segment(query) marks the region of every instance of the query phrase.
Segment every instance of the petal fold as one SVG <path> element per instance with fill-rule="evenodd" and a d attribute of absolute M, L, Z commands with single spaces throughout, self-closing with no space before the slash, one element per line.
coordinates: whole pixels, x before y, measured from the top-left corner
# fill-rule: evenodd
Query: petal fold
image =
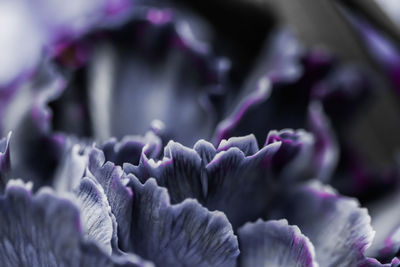
<path fill-rule="evenodd" d="M 240 267 L 267 266 L 284 267 L 288 266 L 301 267 L 319 267 L 315 260 L 315 254 L 313 246 L 307 237 L 302 234 L 297 226 L 289 226 L 286 220 L 272 221 L 265 221 L 259 220 L 254 223 L 248 223 L 238 229 L 238 236 L 241 250 L 240 259 Z"/>

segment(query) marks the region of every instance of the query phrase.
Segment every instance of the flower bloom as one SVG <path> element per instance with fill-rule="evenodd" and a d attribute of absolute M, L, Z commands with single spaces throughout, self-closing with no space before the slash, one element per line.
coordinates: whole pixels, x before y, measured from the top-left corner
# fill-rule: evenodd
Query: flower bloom
<path fill-rule="evenodd" d="M 288 29 L 273 26 L 255 59 L 245 59 L 238 55 L 238 47 L 195 12 L 170 3 L 110 0 L 63 4 L 57 1 L 41 0 L 34 7 L 25 0 L 5 1 L 0 6 L 0 24 L 10 23 L 12 31 L 0 31 L 0 46 L 6 52 L 0 58 L 0 130 L 4 137 L 0 141 L 0 259 L 4 266 L 282 266 L 317 267 L 332 266 L 400 266 L 400 260 L 396 258 L 400 248 L 399 219 L 393 217 L 385 224 L 379 223 L 395 210 L 392 204 L 377 208 L 364 200 L 365 194 L 382 202 L 381 195 L 368 193 L 376 187 L 387 189 L 397 184 L 397 168 L 384 183 L 366 166 L 362 151 L 348 136 L 365 103 L 374 95 L 372 74 L 356 65 L 343 64 L 325 49 L 304 47 Z M 349 20 L 367 37 L 372 35 L 361 21 L 349 14 Z M 10 51 L 27 44 L 19 55 Z"/>

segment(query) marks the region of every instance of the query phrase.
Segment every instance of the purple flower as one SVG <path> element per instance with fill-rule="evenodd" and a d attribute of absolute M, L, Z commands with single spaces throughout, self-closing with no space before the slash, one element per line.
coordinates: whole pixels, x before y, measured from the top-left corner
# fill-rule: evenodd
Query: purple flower
<path fill-rule="evenodd" d="M 389 173 L 388 183 L 382 182 L 386 174 L 365 165 L 363 150 L 352 139 L 351 131 L 374 93 L 371 73 L 354 65 L 345 64 L 323 49 L 305 47 L 275 19 L 259 27 L 270 30 L 260 38 L 251 39 L 249 33 L 242 33 L 247 42 L 266 38 L 255 45 L 238 44 L 223 28 L 226 23 L 216 26 L 218 20 L 200 4 L 193 4 L 191 10 L 177 2 L 111 0 L 62 3 L 58 1 L 40 0 L 34 5 L 22 0 L 15 2 L 0 3 L 0 24 L 10 24 L 10 28 L 0 32 L 0 47 L 4 52 L 0 59 L 0 131 L 4 137 L 0 142 L 0 258 L 5 266 L 233 266 L 241 267 L 270 266 L 328 267 L 339 266 L 399 266 L 399 219 L 395 217 L 398 198 L 390 199 L 389 204 L 381 196 L 391 198 L 390 190 L 371 195 L 369 190 L 395 185 L 398 172 Z M 240 53 L 242 47 L 260 47 L 259 51 Z M 260 6 L 244 5 L 258 15 Z M 376 200 L 375 205 L 366 201 L 364 195 Z M 225 6 L 218 3 L 214 12 L 218 13 Z M 373 52 L 383 52 L 373 46 Z"/>

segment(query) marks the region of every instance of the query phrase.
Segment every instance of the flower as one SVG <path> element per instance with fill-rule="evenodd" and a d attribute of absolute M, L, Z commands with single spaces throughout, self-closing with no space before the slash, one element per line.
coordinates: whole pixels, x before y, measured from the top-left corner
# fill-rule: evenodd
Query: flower
<path fill-rule="evenodd" d="M 263 266 L 399 266 L 398 219 L 393 217 L 396 201 L 379 206 L 382 196 L 389 197 L 397 182 L 398 172 L 396 166 L 387 183 L 381 181 L 386 174 L 367 167 L 363 148 L 353 141 L 352 129 L 375 93 L 372 73 L 354 65 L 344 64 L 324 48 L 306 48 L 286 29 L 273 19 L 258 27 L 271 30 L 254 39 L 247 32 L 238 40 L 266 40 L 247 47 L 260 47 L 260 51 L 239 52 L 246 44 L 236 44 L 212 13 L 204 20 L 204 6 L 194 3 L 190 11 L 177 2 L 107 0 L 74 5 L 42 0 L 29 12 L 30 3 L 22 0 L 15 2 L 0 3 L 0 13 L 18 29 L 27 27 L 29 34 L 24 35 L 22 30 L 0 33 L 0 45 L 6 52 L 0 68 L 0 129 L 4 137 L 0 142 L 0 257 L 5 266 Z M 29 47 L 18 55 L 9 51 L 22 45 L 26 39 Z M 375 186 L 386 190 L 381 194 L 369 194 Z M 356 27 L 360 21 L 348 15 Z M 258 11 L 257 4 L 245 7 Z M 378 201 L 376 207 L 366 199 Z"/>

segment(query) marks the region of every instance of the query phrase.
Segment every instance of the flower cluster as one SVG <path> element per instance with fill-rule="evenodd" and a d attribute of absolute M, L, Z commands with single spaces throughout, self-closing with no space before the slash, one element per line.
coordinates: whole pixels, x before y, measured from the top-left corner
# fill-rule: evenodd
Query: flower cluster
<path fill-rule="evenodd" d="M 292 32 L 274 20 L 266 21 L 264 39 L 254 57 L 239 44 L 213 24 L 215 17 L 202 14 L 202 4 L 189 7 L 177 1 L 128 0 L 68 1 L 39 0 L 33 4 L 26 0 L 4 0 L 0 5 L 0 130 L 3 137 L 0 141 L 0 266 L 224 266 L 251 267 L 264 266 L 333 267 L 393 267 L 400 266 L 400 217 L 396 217 L 400 174 L 394 162 L 388 172 L 368 167 L 362 150 L 349 134 L 375 94 L 373 72 L 355 65 L 345 64 L 325 49 L 306 47 L 297 40 Z M 376 36 L 357 12 L 342 8 L 343 16 L 361 37 Z M 364 38 L 365 43 L 379 60 L 385 59 L 377 43 Z M 392 79 L 397 63 L 381 60 Z M 258 15 L 258 6 L 244 4 Z"/>

